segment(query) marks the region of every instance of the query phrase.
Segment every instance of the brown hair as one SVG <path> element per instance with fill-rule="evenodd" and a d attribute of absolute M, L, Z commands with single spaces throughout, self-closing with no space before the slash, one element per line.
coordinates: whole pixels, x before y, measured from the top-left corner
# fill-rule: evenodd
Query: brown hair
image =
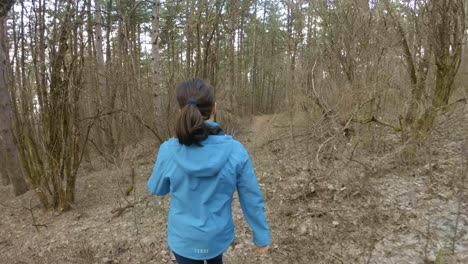
<path fill-rule="evenodd" d="M 212 127 L 204 122 L 209 119 L 215 102 L 213 88 L 208 85 L 199 79 L 191 79 L 178 85 L 177 96 L 177 100 L 180 107 L 180 113 L 177 119 L 175 128 L 176 134 L 180 144 L 189 145 L 195 144 L 201 146 L 200 142 L 206 139 L 212 132 Z"/>

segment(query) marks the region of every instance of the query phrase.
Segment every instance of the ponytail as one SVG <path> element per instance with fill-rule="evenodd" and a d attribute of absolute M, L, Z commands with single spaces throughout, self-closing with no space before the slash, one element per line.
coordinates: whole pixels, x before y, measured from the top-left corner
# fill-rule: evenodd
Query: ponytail
<path fill-rule="evenodd" d="M 178 138 L 180 144 L 189 145 L 195 144 L 197 145 L 201 145 L 200 142 L 207 138 L 209 134 L 209 132 L 202 116 L 196 105 L 190 104 L 186 104 L 181 110 L 178 119 L 176 123 L 176 134 Z"/>
<path fill-rule="evenodd" d="M 175 131 L 180 144 L 183 144 L 189 146 L 193 144 L 201 146 L 201 141 L 205 140 L 211 134 L 213 129 L 205 123 L 205 120 L 209 119 L 214 103 L 214 95 L 212 89 L 202 81 L 197 79 L 193 79 L 179 85 L 179 88 L 177 92 L 177 99 L 181 108 L 176 122 Z"/>

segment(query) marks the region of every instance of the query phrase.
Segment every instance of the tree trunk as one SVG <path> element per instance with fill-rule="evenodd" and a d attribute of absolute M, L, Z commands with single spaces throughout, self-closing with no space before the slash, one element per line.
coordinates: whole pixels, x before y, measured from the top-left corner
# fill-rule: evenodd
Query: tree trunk
<path fill-rule="evenodd" d="M 186 38 L 186 51 L 185 55 L 186 59 L 186 78 L 190 78 L 192 75 L 192 56 L 193 52 L 192 39 L 192 27 L 191 23 L 193 23 L 192 21 L 191 14 L 193 13 L 194 9 L 195 1 L 186 0 L 186 5 L 185 14 L 186 22 L 185 30 Z"/>
<path fill-rule="evenodd" d="M 423 136 L 429 133 L 433 126 L 436 117 L 439 111 L 443 111 L 448 102 L 454 90 L 454 81 L 462 61 L 463 47 L 465 36 L 465 26 L 464 0 L 438 0 L 431 3 L 433 6 L 430 20 L 431 22 L 431 29 L 430 40 L 433 46 L 436 69 L 436 78 L 434 92 L 430 106 L 426 110 L 422 117 L 418 119 L 417 130 Z"/>
<path fill-rule="evenodd" d="M 96 64 L 97 68 L 98 86 L 98 97 L 97 99 L 99 104 L 102 104 L 104 100 L 105 102 L 110 100 L 105 100 L 108 91 L 107 87 L 106 68 L 104 61 L 103 44 L 102 25 L 101 27 L 102 22 L 101 1 L 99 0 L 95 0 L 96 19 L 95 20 L 95 40 L 96 58 L 97 62 Z M 100 146 L 102 146 L 105 141 L 105 130 L 99 130 L 97 137 Z M 101 122 L 101 127 L 104 126 Z M 108 109 L 105 110 L 108 111 Z"/>
<path fill-rule="evenodd" d="M 166 108 L 165 105 L 165 98 L 167 95 L 162 88 L 163 85 L 160 84 L 159 67 L 160 69 L 159 60 L 159 51 L 158 47 L 159 29 L 159 23 L 160 1 L 158 0 L 153 1 L 152 18 L 152 80 L 152 85 L 155 90 L 155 95 L 156 97 L 155 108 L 157 119 L 158 133 L 162 134 L 166 133 L 167 128 L 165 119 L 167 115 L 165 113 Z"/>
<path fill-rule="evenodd" d="M 23 175 L 16 148 L 13 141 L 12 128 L 12 115 L 11 100 L 8 88 L 9 83 L 8 68 L 8 54 L 6 42 L 6 16 L 6 12 L 2 12 L 0 15 L 0 138 L 2 149 L 0 149 L 0 153 L 4 160 L 4 165 L 2 174 L 7 174 L 13 186 L 15 195 L 20 195 L 28 191 L 28 187 L 24 178 Z"/>
<path fill-rule="evenodd" d="M 236 76 L 235 53 L 235 37 L 236 35 L 235 26 L 237 12 L 236 11 L 236 5 L 237 1 L 233 0 L 230 0 L 228 4 L 228 25 L 226 35 L 227 33 L 228 51 L 227 57 L 228 65 L 228 84 L 225 89 L 228 97 L 228 107 L 233 108 L 234 106 L 234 99 L 233 92 L 236 85 Z"/>

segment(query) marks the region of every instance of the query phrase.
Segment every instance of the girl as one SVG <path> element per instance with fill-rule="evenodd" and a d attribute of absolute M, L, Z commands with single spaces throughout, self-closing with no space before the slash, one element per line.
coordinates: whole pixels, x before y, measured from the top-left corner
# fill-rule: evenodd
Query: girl
<path fill-rule="evenodd" d="M 179 264 L 194 263 L 222 264 L 222 254 L 234 240 L 234 227 L 231 209 L 233 194 L 237 190 L 241 206 L 246 219 L 253 231 L 253 239 L 256 246 L 255 252 L 259 254 L 267 253 L 271 242 L 269 229 L 264 212 L 264 204 L 262 196 L 249 155 L 241 143 L 225 133 L 216 123 L 208 121 L 216 112 L 213 89 L 201 80 L 193 79 L 179 85 L 177 93 L 177 100 L 181 109 L 175 127 L 177 137 L 167 140 L 160 147 L 155 166 L 147 185 L 152 194 L 162 196 L 171 193 L 171 197 L 167 229 L 168 243 Z"/>

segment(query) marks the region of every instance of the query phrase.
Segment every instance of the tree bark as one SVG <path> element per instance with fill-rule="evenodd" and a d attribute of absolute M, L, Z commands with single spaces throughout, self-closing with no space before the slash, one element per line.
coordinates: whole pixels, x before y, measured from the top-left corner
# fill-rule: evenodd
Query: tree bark
<path fill-rule="evenodd" d="M 234 99 L 233 92 L 236 85 L 236 79 L 235 46 L 235 42 L 236 32 L 235 28 L 236 24 L 236 17 L 237 13 L 236 8 L 237 0 L 230 0 L 228 4 L 228 29 L 226 33 L 227 35 L 228 55 L 227 53 L 228 59 L 227 57 L 228 65 L 228 84 L 225 89 L 226 93 L 227 93 L 229 106 L 232 109 L 234 104 Z"/>
<path fill-rule="evenodd" d="M 2 174 L 7 174 L 13 186 L 15 195 L 20 195 L 28 191 L 28 187 L 24 178 L 21 168 L 17 151 L 13 141 L 12 126 L 12 115 L 11 98 L 8 89 L 9 82 L 8 69 L 8 54 L 6 42 L 6 13 L 8 12 L 7 7 L 2 4 L 0 12 L 0 140 L 2 148 L 0 150 L 1 155 L 5 166 L 2 166 L 3 170 Z M 13 1 L 11 1 L 8 9 L 12 7 Z"/>
<path fill-rule="evenodd" d="M 430 107 L 426 109 L 422 117 L 418 120 L 417 131 L 424 136 L 429 133 L 433 126 L 436 117 L 439 111 L 443 110 L 448 103 L 451 95 L 455 89 L 454 82 L 458 71 L 462 61 L 463 48 L 465 36 L 465 26 L 464 0 L 438 0 L 431 3 L 433 5 L 431 17 L 431 32 L 430 39 L 433 47 L 436 67 L 436 78 L 433 97 L 432 98 Z"/>
<path fill-rule="evenodd" d="M 95 44 L 97 64 L 97 70 L 98 88 L 98 103 L 101 104 L 105 101 L 105 105 L 110 107 L 108 101 L 110 100 L 105 100 L 106 96 L 108 92 L 107 84 L 108 82 L 106 76 L 106 66 L 104 62 L 103 44 L 102 23 L 101 0 L 95 0 L 95 8 L 96 12 L 95 14 L 96 18 L 95 23 Z M 106 136 L 104 130 L 99 130 L 98 135 L 97 135 L 99 144 L 101 147 L 104 141 Z M 102 123 L 101 127 L 105 125 Z M 102 120 L 99 121 L 102 122 Z"/>
<path fill-rule="evenodd" d="M 159 15 L 160 5 L 159 0 L 155 0 L 153 4 L 152 15 L 152 81 L 153 85 L 156 90 L 157 94 L 157 100 L 158 102 L 160 98 L 159 89 L 159 63 L 158 65 L 159 56 L 158 52 L 159 52 L 158 48 L 159 28 Z M 157 103 L 157 107 L 161 106 Z"/>
<path fill-rule="evenodd" d="M 162 87 L 160 83 L 159 68 L 160 68 L 159 61 L 159 51 L 158 47 L 159 31 L 159 22 L 160 4 L 160 0 L 156 0 L 153 2 L 152 17 L 152 79 L 153 89 L 155 89 L 155 108 L 157 119 L 158 133 L 162 134 L 166 133 L 167 128 L 165 119 L 167 116 L 165 113 L 166 108 L 165 105 L 165 98 L 167 94 Z"/>

